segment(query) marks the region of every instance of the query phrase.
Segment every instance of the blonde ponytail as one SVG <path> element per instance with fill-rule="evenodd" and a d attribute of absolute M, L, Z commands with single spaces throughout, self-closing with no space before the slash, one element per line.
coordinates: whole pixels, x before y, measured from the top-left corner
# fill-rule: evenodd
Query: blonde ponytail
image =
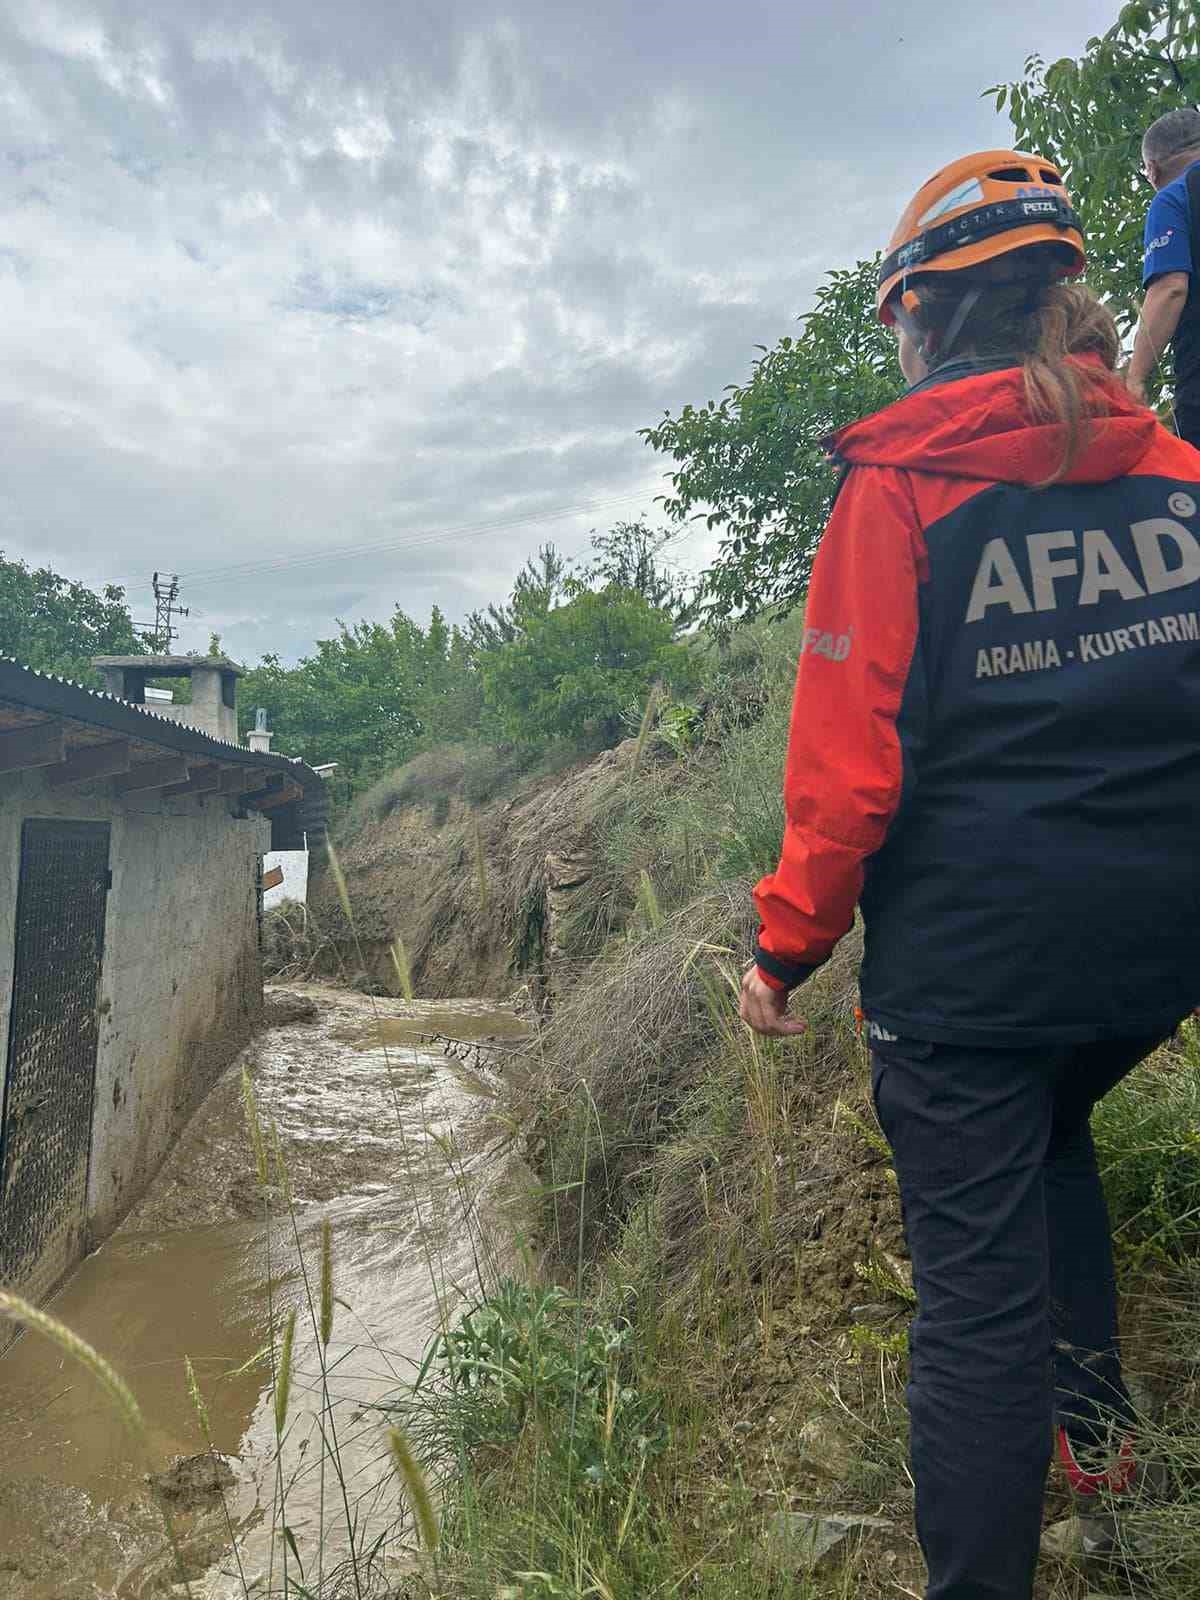
<path fill-rule="evenodd" d="M 1045 287 L 1037 311 L 1037 344 L 1023 360 L 1024 387 L 1032 418 L 1060 425 L 1064 428 L 1063 455 L 1054 473 L 1036 487 L 1046 487 L 1065 478 L 1088 441 L 1090 418 L 1107 413 L 1106 384 L 1088 367 L 1080 364 L 1079 357 L 1098 357 L 1107 375 L 1114 371 L 1121 347 L 1112 315 L 1083 285 L 1058 283 Z"/>

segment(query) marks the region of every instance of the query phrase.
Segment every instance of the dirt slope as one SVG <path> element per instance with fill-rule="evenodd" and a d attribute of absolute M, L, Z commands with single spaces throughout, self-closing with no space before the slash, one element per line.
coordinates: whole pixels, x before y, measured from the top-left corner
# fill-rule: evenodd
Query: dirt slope
<path fill-rule="evenodd" d="M 353 931 L 346 921 L 333 872 L 323 872 L 311 891 L 309 910 L 313 925 L 306 949 L 310 970 L 398 992 L 399 984 L 390 947 L 398 935 L 408 951 L 416 992 L 427 998 L 454 996 L 506 997 L 525 985 L 539 1003 L 565 982 L 572 965 L 595 947 L 597 933 L 620 920 L 611 885 L 597 881 L 596 825 L 652 756 L 630 739 L 617 748 L 475 808 L 457 797 L 401 807 L 378 819 L 369 819 L 337 847 L 353 917 Z M 305 957 L 305 947 L 289 948 L 287 927 L 269 929 L 268 966 L 287 972 L 289 957 Z M 294 910 L 283 919 L 296 925 Z"/>

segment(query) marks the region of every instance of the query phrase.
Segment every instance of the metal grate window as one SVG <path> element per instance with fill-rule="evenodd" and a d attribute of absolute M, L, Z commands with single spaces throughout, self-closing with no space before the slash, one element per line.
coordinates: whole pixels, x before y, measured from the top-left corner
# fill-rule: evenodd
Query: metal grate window
<path fill-rule="evenodd" d="M 84 1250 L 88 1172 L 98 1035 L 97 998 L 102 957 L 108 880 L 109 827 L 106 823 L 28 820 L 23 825 L 17 907 L 12 1001 L 0 1140 L 0 1280 L 36 1301 L 48 1293 Z"/>

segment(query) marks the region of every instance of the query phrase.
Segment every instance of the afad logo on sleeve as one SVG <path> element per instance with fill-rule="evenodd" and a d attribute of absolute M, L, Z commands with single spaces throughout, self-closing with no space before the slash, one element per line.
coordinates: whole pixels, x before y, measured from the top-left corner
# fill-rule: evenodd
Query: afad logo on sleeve
<path fill-rule="evenodd" d="M 1174 235 L 1174 229 L 1168 229 L 1167 231 L 1149 242 L 1144 252 L 1144 261 L 1148 262 L 1155 251 L 1165 248 L 1170 242 Z"/>

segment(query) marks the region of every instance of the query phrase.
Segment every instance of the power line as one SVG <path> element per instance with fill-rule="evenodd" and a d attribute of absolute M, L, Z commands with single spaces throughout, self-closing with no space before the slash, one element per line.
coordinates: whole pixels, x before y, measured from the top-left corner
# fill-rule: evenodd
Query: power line
<path fill-rule="evenodd" d="M 363 556 L 396 552 L 559 520 L 571 516 L 609 508 L 643 498 L 639 493 L 619 496 L 550 510 L 537 516 L 499 519 L 434 531 L 414 538 L 382 541 L 363 545 L 339 547 L 294 557 L 279 557 L 244 563 L 232 568 L 210 570 L 189 575 L 188 581 L 192 584 L 256 576 L 272 571 L 290 568 L 316 566 L 328 562 L 359 558 Z"/>
<path fill-rule="evenodd" d="M 417 537 L 330 548 L 306 555 L 267 558 L 182 574 L 190 589 L 205 584 L 248 580 L 286 569 L 302 569 L 374 555 L 399 552 L 445 542 L 539 525 L 647 499 L 645 490 L 550 509 L 540 515 L 498 519 L 437 530 Z"/>

